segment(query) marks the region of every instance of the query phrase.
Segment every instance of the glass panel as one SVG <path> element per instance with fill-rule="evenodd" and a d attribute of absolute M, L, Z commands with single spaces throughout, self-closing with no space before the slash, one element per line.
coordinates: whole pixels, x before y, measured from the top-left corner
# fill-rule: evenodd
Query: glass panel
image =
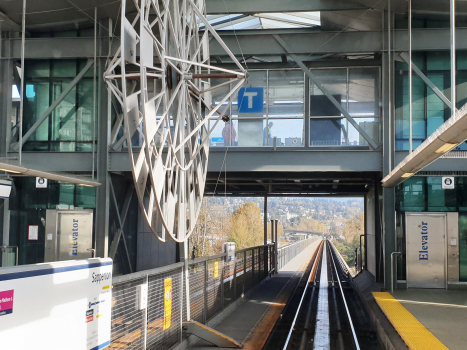
<path fill-rule="evenodd" d="M 79 207 L 80 208 L 85 208 L 89 209 L 91 208 L 95 208 L 96 200 L 96 189 L 91 187 L 83 186 L 78 186 L 80 185 L 76 186 L 75 204 L 75 208 Z"/>
<path fill-rule="evenodd" d="M 399 192 L 402 188 L 403 197 L 399 204 L 399 206 L 401 211 L 425 211 L 425 178 L 419 177 L 413 177 L 406 180 L 403 184 L 399 185 Z"/>
<path fill-rule="evenodd" d="M 426 52 L 427 68 L 427 70 L 431 71 L 436 70 L 450 70 L 450 55 L 449 51 L 428 51 L 430 52 Z"/>
<path fill-rule="evenodd" d="M 74 194 L 75 186 L 74 184 L 64 183 L 60 183 L 59 205 L 61 206 L 61 209 L 73 209 L 74 205 Z"/>
<path fill-rule="evenodd" d="M 50 77 L 50 61 L 48 60 L 40 60 L 30 61 L 28 60 L 26 65 L 25 63 L 25 74 L 26 78 L 46 78 Z"/>
<path fill-rule="evenodd" d="M 379 118 L 355 118 L 355 120 L 362 129 L 377 143 L 379 143 L 379 136 L 380 132 L 379 127 Z M 351 145 L 368 146 L 368 143 L 358 131 L 346 120 L 346 124 L 348 128 L 349 132 L 349 140 L 348 144 Z"/>
<path fill-rule="evenodd" d="M 428 211 L 456 211 L 456 190 L 446 190 L 442 188 L 442 177 L 426 177 L 427 184 L 428 204 Z"/>
<path fill-rule="evenodd" d="M 409 150 L 409 138 L 410 134 L 409 127 L 409 78 L 407 74 L 396 76 L 396 150 Z M 425 92 L 426 88 L 424 83 L 419 77 L 415 76 L 413 78 L 413 116 L 412 133 L 413 147 L 414 149 L 423 142 L 426 138 L 425 102 Z M 439 100 L 437 96 L 434 97 Z"/>
<path fill-rule="evenodd" d="M 345 126 L 345 118 L 310 118 L 310 146 L 339 146 L 343 144 L 347 138 L 347 132 Z"/>
<path fill-rule="evenodd" d="M 247 147 L 252 147 L 267 146 L 267 141 L 268 140 L 264 141 L 263 135 L 267 119 L 259 119 L 238 119 L 238 132 L 237 134 L 238 146 Z"/>
<path fill-rule="evenodd" d="M 269 71 L 269 78 L 268 103 L 268 114 L 269 118 L 303 117 L 304 109 L 304 73 L 300 71 Z"/>
<path fill-rule="evenodd" d="M 49 83 L 45 82 L 33 82 L 26 84 L 26 96 L 24 114 L 24 132 L 33 126 L 38 118 L 49 108 Z M 30 139 L 32 141 L 47 141 L 49 138 L 49 130 L 47 121 L 46 121 L 40 125 L 32 135 Z M 29 150 L 26 146 L 24 150 Z"/>
<path fill-rule="evenodd" d="M 379 115 L 379 92 L 378 88 L 379 74 L 379 69 L 374 69 L 363 68 L 359 69 L 349 69 L 349 94 L 348 107 L 347 109 L 351 116 L 357 116 L 374 117 Z"/>
<path fill-rule="evenodd" d="M 467 71 L 462 71 L 458 70 L 457 73 L 457 108 L 459 109 L 463 107 L 467 102 Z"/>
<path fill-rule="evenodd" d="M 76 128 L 77 130 L 76 140 L 81 142 L 76 145 L 78 151 L 92 151 L 92 143 L 91 143 L 96 132 L 97 126 L 93 129 L 93 90 L 93 80 L 87 80 L 79 83 L 78 88 L 78 99 L 77 122 Z"/>
<path fill-rule="evenodd" d="M 266 128 L 266 124 L 264 124 L 263 136 L 265 136 L 267 131 L 269 133 L 268 142 L 269 147 L 274 145 L 274 139 L 275 139 L 277 147 L 281 146 L 290 147 L 294 147 L 303 146 L 304 119 L 273 119 L 269 118 L 268 128 Z M 266 140 L 266 137 L 263 138 Z"/>
<path fill-rule="evenodd" d="M 335 69 L 331 70 L 313 70 L 313 74 L 322 82 L 324 87 L 328 90 L 341 105 L 345 109 L 347 109 L 346 103 L 347 101 L 347 69 Z M 340 116 L 341 114 L 337 108 L 329 102 L 326 106 L 322 106 L 322 101 L 326 101 L 326 99 L 315 98 L 312 96 L 321 96 L 325 97 L 320 89 L 314 83 L 310 82 L 310 94 L 312 97 L 310 101 L 310 116 Z"/>
<path fill-rule="evenodd" d="M 450 112 L 447 107 L 440 99 L 431 89 L 427 89 L 427 136 L 431 135 L 432 133 L 444 123 L 445 119 L 448 119 L 450 115 Z M 446 77 L 444 73 L 430 73 L 426 76 L 446 95 L 451 92 L 444 90 Z"/>
<path fill-rule="evenodd" d="M 456 180 L 456 190 L 458 194 L 458 210 L 467 212 L 467 177 L 457 177 Z"/>
<path fill-rule="evenodd" d="M 74 78 L 77 74 L 77 61 L 75 60 L 52 60 L 52 75 L 53 77 L 57 77 Z"/>
<path fill-rule="evenodd" d="M 37 129 L 26 143 L 23 149 L 29 151 L 92 151 L 93 125 L 93 81 L 92 76 L 93 70 L 88 71 L 87 78 L 83 78 L 65 97 L 50 115 Z M 31 128 L 55 100 L 63 93 L 77 73 L 77 64 L 81 70 L 86 60 L 31 60 L 26 63 L 26 96 L 24 114 L 24 132 Z"/>
<path fill-rule="evenodd" d="M 219 122 L 210 136 L 210 146 L 238 146 L 237 136 L 238 124 L 238 120 L 232 120 L 228 122 Z M 215 124 L 215 120 L 210 120 L 211 125 Z"/>
<path fill-rule="evenodd" d="M 461 213 L 460 211 L 459 216 L 459 265 L 460 269 L 459 274 L 459 280 L 466 282 L 467 280 L 467 213 L 465 212 Z"/>

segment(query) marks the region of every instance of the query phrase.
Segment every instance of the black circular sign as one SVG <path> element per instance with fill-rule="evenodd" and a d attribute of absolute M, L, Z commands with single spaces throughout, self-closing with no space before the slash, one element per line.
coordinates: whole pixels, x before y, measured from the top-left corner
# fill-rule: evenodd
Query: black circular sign
<path fill-rule="evenodd" d="M 451 178 L 445 178 L 444 183 L 446 183 L 444 184 L 448 186 L 452 185 L 452 181 L 453 182 Z"/>
<path fill-rule="evenodd" d="M 38 178 L 37 182 L 41 185 L 45 183 L 45 179 L 43 178 Z"/>

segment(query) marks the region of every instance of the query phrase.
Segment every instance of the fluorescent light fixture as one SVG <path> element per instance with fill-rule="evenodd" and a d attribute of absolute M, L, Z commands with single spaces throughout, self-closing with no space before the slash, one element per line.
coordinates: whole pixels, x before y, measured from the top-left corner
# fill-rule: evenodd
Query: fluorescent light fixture
<path fill-rule="evenodd" d="M 395 187 L 406 179 L 424 168 L 467 139 L 467 103 L 434 132 L 427 139 L 392 170 L 382 181 L 382 186 L 390 188 Z"/>
<path fill-rule="evenodd" d="M 459 144 L 455 144 L 447 143 L 446 144 L 442 146 L 437 150 L 434 152 L 437 153 L 443 154 L 448 152 L 452 149 L 456 147 Z"/>
<path fill-rule="evenodd" d="M 20 174 L 22 172 L 16 171 L 11 170 L 9 169 L 4 169 L 0 168 L 0 172 L 1 171 L 12 173 Z"/>
<path fill-rule="evenodd" d="M 46 179 L 64 182 L 91 187 L 97 187 L 101 185 L 99 182 L 89 179 L 85 177 L 80 177 L 64 173 L 54 173 L 37 170 L 24 167 L 7 163 L 0 163 L 0 170 L 3 171 L 16 174 L 21 174 L 29 176 L 36 177 L 46 178 Z"/>

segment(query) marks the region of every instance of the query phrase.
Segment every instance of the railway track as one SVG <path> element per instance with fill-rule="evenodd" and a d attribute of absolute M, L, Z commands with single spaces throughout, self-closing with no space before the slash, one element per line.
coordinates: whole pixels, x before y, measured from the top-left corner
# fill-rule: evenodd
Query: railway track
<path fill-rule="evenodd" d="M 358 297 L 351 287 L 348 268 L 341 256 L 331 242 L 323 239 L 312 258 L 305 272 L 300 279 L 280 318 L 277 322 L 263 349 L 268 350 L 282 349 L 319 350 L 324 349 L 351 350 L 377 350 L 381 349 L 374 331 L 370 325 L 368 317 Z"/>

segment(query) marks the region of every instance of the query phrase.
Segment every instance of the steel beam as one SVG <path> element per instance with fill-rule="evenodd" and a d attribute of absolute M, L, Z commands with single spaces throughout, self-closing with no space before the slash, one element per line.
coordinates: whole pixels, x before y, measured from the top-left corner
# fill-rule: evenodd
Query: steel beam
<path fill-rule="evenodd" d="M 381 40 L 381 31 L 318 32 L 313 32 L 308 29 L 268 29 L 262 30 L 221 31 L 219 35 L 235 56 L 248 55 L 258 56 L 265 55 L 275 55 L 280 56 L 286 54 L 284 48 L 274 39 L 273 34 L 280 35 L 288 44 L 296 55 L 308 55 L 312 53 L 316 55 L 340 53 L 346 54 L 359 53 L 372 53 L 384 51 Z M 25 38 L 25 59 L 43 59 L 88 58 L 94 56 L 94 38 Z M 450 28 L 421 28 L 413 30 L 413 51 L 429 51 L 450 50 Z M 408 40 L 408 30 L 395 30 L 394 35 L 394 50 L 400 52 L 407 52 Z M 19 59 L 21 55 L 21 39 L 11 38 L 3 40 L 3 46 L 12 44 L 12 51 L 7 55 L 2 57 Z M 467 28 L 456 28 L 456 50 L 467 50 Z M 217 56 L 222 59 L 227 56 L 225 52 L 215 39 L 210 41 L 210 56 Z M 97 43 L 103 48 L 96 58 L 107 58 L 109 44 L 101 37 Z M 115 37 L 112 42 L 111 55 L 115 54 L 120 44 L 119 39 Z"/>
<path fill-rule="evenodd" d="M 451 103 L 450 101 L 431 81 L 413 62 L 412 65 L 413 72 L 415 72 L 427 85 L 441 100 L 441 101 L 445 103 L 447 107 L 451 109 Z M 400 53 L 400 56 L 408 65 L 410 61 L 408 56 L 407 53 L 403 52 L 404 53 Z"/>
<path fill-rule="evenodd" d="M 305 65 L 301 60 L 299 60 L 284 40 L 279 36 L 274 34 L 274 37 L 284 48 L 288 53 L 288 54 L 297 64 L 311 80 L 323 93 L 330 101 L 344 116 L 349 122 L 362 136 L 369 144 L 375 150 L 378 146 L 374 140 L 367 134 L 342 106 L 324 86 L 324 85 Z"/>
<path fill-rule="evenodd" d="M 335 172 L 346 174 L 357 172 L 382 172 L 382 153 L 360 150 L 322 150 L 291 150 L 278 147 L 276 151 L 270 150 L 250 149 L 230 147 L 226 160 L 228 172 L 251 172 L 255 173 L 264 172 L 270 173 L 285 172 L 293 173 L 304 172 Z M 69 172 L 92 173 L 92 152 L 23 152 L 23 162 L 29 166 L 42 169 L 51 172 Z M 442 158 L 431 164 L 424 171 L 465 171 L 467 167 L 467 158 Z M 110 172 L 131 172 L 131 166 L 127 152 L 110 152 L 108 160 Z M 225 155 L 225 148 L 211 148 L 208 171 L 219 174 Z M 394 161 L 396 165 L 408 155 L 408 151 L 396 151 Z M 18 153 L 9 153 L 9 157 L 16 157 Z"/>
<path fill-rule="evenodd" d="M 11 134 L 12 96 L 12 91 L 11 86 L 13 83 L 13 76 L 14 62 L 11 60 L 2 60 L 0 63 L 0 161 L 4 161 L 8 154 L 8 150 Z M 0 241 L 4 247 L 9 245 L 10 222 L 9 199 L 4 199 L 0 201 L 0 228 L 2 233 L 0 236 Z M 0 57 L 4 54 L 9 52 L 4 52 L 0 52 Z M 9 50 L 9 46 L 3 48 Z M 2 265 L 2 261 L 0 261 L 0 265 Z M 1 36 L 0 41 L 2 41 Z"/>
<path fill-rule="evenodd" d="M 95 223 L 96 231 L 96 256 L 101 257 L 108 257 L 109 240 L 109 223 L 110 201 L 110 185 L 109 162 L 110 126 L 110 112 L 111 114 L 110 93 L 104 80 L 104 76 L 106 60 L 102 58 L 97 59 L 98 65 L 97 100 L 98 98 L 97 129 L 97 179 L 102 185 L 97 189 L 96 198 L 96 219 Z M 100 37 L 104 37 L 109 32 L 105 29 L 108 25 L 108 21 L 102 21 L 99 27 Z M 104 52 L 105 45 L 99 46 L 98 57 Z M 109 38 L 105 38 L 109 41 Z"/>
<path fill-rule="evenodd" d="M 264 198 L 264 204 L 263 217 L 264 235 L 264 243 L 262 244 L 266 245 L 267 243 L 267 227 L 268 209 L 268 198 L 266 195 Z"/>
<path fill-rule="evenodd" d="M 387 1 L 382 1 L 378 2 L 373 0 L 296 0 L 292 1 L 274 0 L 257 0 L 253 1 L 249 0 L 223 1 L 215 0 L 206 0 L 207 15 L 234 13 L 248 14 L 263 13 L 286 12 L 330 11 L 362 10 L 375 9 L 381 10 L 387 6 Z M 405 0 L 393 0 L 397 6 L 398 11 L 405 11 L 404 4 Z"/>
<path fill-rule="evenodd" d="M 451 115 L 455 115 L 456 109 L 457 111 L 456 104 L 456 88 L 457 90 L 456 83 L 456 72 L 457 74 L 456 67 L 456 0 L 450 0 L 450 39 L 451 73 L 451 100 L 452 104 L 451 109 Z"/>
<path fill-rule="evenodd" d="M 133 184 L 131 182 L 126 193 L 122 209 L 120 215 L 119 213 L 119 218 L 121 223 L 121 227 L 116 232 L 112 241 L 110 245 L 109 253 L 109 257 L 114 260 L 118 246 L 121 236 L 125 240 L 124 234 L 123 227 L 125 224 L 126 218 L 131 200 L 134 188 Z M 127 252 L 128 261 L 131 270 L 131 263 L 128 254 L 126 243 L 125 241 L 125 248 Z M 115 207 L 118 212 L 118 206 L 116 201 L 114 201 Z"/>
<path fill-rule="evenodd" d="M 20 140 L 20 141 L 13 146 L 13 149 L 16 151 L 20 149 L 24 144 L 40 126 L 55 109 L 63 100 L 68 94 L 79 82 L 91 67 L 94 63 L 93 60 L 89 59 L 85 67 L 81 71 L 63 91 L 45 112 L 39 117 L 35 123 Z"/>
<path fill-rule="evenodd" d="M 46 59 L 89 58 L 94 56 L 94 37 L 82 37 L 80 38 L 25 38 L 25 59 Z M 11 38 L 7 40 L 11 44 L 12 50 L 8 58 L 20 59 L 21 55 L 21 38 Z M 101 55 L 98 55 L 98 58 L 106 58 L 109 50 L 110 42 L 105 37 L 101 38 L 99 37 L 97 41 L 98 47 L 102 47 Z M 115 54 L 121 42 L 115 37 L 111 47 L 111 57 Z"/>
<path fill-rule="evenodd" d="M 278 150 L 254 149 L 230 147 L 225 159 L 226 171 L 265 172 L 271 172 L 283 171 L 288 172 L 315 171 L 319 172 L 328 171 L 346 172 L 361 171 L 381 171 L 381 152 L 373 152 L 366 150 L 341 150 L 305 151 L 302 147 L 301 149 L 291 150 L 284 148 L 276 148 Z M 110 152 L 110 171 L 131 171 L 131 163 L 127 152 Z M 210 150 L 210 157 L 208 165 L 208 171 L 216 172 L 223 171 L 223 163 L 225 155 L 225 149 L 221 148 L 217 150 L 211 147 Z"/>
<path fill-rule="evenodd" d="M 392 32 L 389 28 L 393 28 L 393 13 L 385 11 L 384 15 L 386 32 L 382 32 L 382 37 L 384 41 L 385 49 L 383 56 L 383 67 L 382 71 L 383 79 L 383 92 L 382 97 L 383 103 L 382 107 L 383 133 L 383 155 L 382 163 L 383 177 L 390 173 L 394 165 L 394 93 L 393 89 L 394 83 L 394 77 L 392 73 L 395 65 L 394 58 L 394 54 L 392 54 Z M 380 271 L 382 275 L 376 276 L 377 280 L 384 279 L 385 288 L 390 289 L 390 255 L 395 249 L 396 244 L 395 233 L 395 192 L 394 188 L 383 188 L 382 192 L 383 196 L 382 221 L 383 230 L 381 240 L 382 244 L 383 264 L 384 268 Z M 413 42 L 416 43 L 415 37 Z"/>
<path fill-rule="evenodd" d="M 124 220 L 119 212 L 118 201 L 117 203 L 115 192 L 113 186 L 111 178 L 109 182 L 110 187 L 110 191 L 112 195 L 112 199 L 115 209 L 115 213 L 116 213 L 119 226 L 120 226 L 116 234 L 111 246 L 114 250 L 108 253 L 110 258 L 114 259 L 117 248 L 121 237 L 123 241 L 127 260 L 131 274 L 133 270 L 125 237 L 123 230 Z M 131 198 L 132 197 L 128 198 L 128 192 L 127 192 L 124 205 L 122 209 L 122 214 L 126 215 Z M 109 254 L 113 253 L 113 257 Z"/>

